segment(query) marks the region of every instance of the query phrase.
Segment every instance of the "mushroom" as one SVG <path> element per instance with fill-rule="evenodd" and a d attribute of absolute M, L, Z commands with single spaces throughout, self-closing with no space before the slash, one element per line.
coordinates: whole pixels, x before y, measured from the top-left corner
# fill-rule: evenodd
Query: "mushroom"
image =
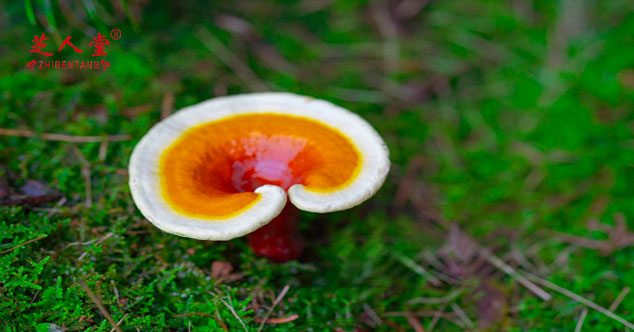
<path fill-rule="evenodd" d="M 224 241 L 249 234 L 249 243 L 257 254 L 276 261 L 295 259 L 301 254 L 302 242 L 296 228 L 297 210 L 324 213 L 348 209 L 361 203 L 374 195 L 384 181 L 390 166 L 388 149 L 376 130 L 358 115 L 325 101 L 288 93 L 254 93 L 212 99 L 186 108 L 157 123 L 134 148 L 129 165 L 129 184 L 135 204 L 149 221 L 165 232 L 202 240 Z"/>

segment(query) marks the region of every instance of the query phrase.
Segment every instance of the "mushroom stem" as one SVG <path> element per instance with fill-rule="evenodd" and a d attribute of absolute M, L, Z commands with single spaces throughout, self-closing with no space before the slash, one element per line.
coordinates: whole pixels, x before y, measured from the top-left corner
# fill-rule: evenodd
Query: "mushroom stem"
<path fill-rule="evenodd" d="M 251 247 L 258 256 L 265 257 L 273 261 L 282 262 L 297 259 L 301 254 L 303 247 L 303 239 L 297 228 L 297 221 L 300 210 L 288 203 L 279 215 L 266 225 L 248 235 L 248 240 Z"/>

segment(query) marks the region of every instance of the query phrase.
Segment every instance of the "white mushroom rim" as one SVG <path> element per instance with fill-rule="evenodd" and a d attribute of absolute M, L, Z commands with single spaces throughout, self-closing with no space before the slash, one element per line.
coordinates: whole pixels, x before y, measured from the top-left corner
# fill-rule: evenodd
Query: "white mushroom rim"
<path fill-rule="evenodd" d="M 388 150 L 384 142 L 372 126 L 359 116 L 330 102 L 288 93 L 256 93 L 216 98 L 185 108 L 156 124 L 139 142 L 132 153 L 129 165 L 129 183 L 134 202 L 145 217 L 163 231 L 182 236 L 205 240 L 228 240 L 248 234 L 263 226 L 280 214 L 287 201 L 287 193 L 291 204 L 302 210 L 321 213 L 343 210 L 356 206 L 374 195 L 384 182 L 390 166 Z M 205 124 L 213 124 L 242 115 L 286 116 L 309 120 L 321 126 L 335 130 L 349 141 L 359 155 L 354 175 L 350 180 L 332 190 L 319 190 L 297 183 L 291 183 L 286 192 L 282 187 L 271 184 L 264 184 L 253 189 L 258 197 L 246 207 L 227 216 L 217 217 L 202 216 L 180 211 L 167 201 L 163 194 L 161 171 L 161 159 L 166 150 L 192 129 Z M 178 170 L 179 174 L 189 174 L 195 172 L 189 168 Z M 326 183 L 333 180 L 323 174 L 318 180 Z M 333 170 L 333 174 L 338 175 L 340 170 Z M 215 159 L 207 163 L 216 163 Z"/>

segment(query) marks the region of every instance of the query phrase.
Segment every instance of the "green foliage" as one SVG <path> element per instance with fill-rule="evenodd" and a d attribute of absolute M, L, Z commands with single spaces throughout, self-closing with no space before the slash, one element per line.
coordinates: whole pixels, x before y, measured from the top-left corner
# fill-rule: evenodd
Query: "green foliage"
<path fill-rule="evenodd" d="M 293 322 L 265 326 L 264 331 L 329 331 L 370 325 L 383 332 L 410 325 L 400 313 L 444 310 L 449 318 L 438 320 L 435 331 L 462 331 L 467 329 L 443 303 L 418 303 L 411 299 L 450 297 L 478 327 L 488 317 L 478 302 L 502 298 L 501 316 L 480 330 L 524 331 L 573 330 L 584 306 L 557 293 L 549 303 L 538 299 L 513 279 L 487 266 L 466 274 L 469 265 L 459 259 L 451 239 L 409 201 L 397 206 L 394 200 L 405 178 L 415 184 L 409 198 L 417 197 L 519 268 L 545 276 L 551 281 L 608 308 L 624 287 L 634 288 L 634 248 L 628 247 L 605 256 L 595 250 L 571 246 L 556 239 L 557 231 L 605 241 L 605 233 L 585 227 L 589 219 L 613 226 L 615 213 L 622 213 L 630 230 L 634 228 L 634 70 L 632 1 L 433 1 L 410 19 L 399 19 L 397 65 L 390 70 L 374 3 L 338 1 L 313 7 L 308 0 L 290 5 L 282 2 L 208 3 L 83 1 L 71 6 L 78 23 L 64 15 L 63 1 L 9 2 L 0 18 L 12 26 L 0 30 L 0 127 L 77 135 L 131 134 L 133 140 L 109 143 L 105 156 L 99 143 L 74 144 L 19 137 L 0 137 L 0 181 L 9 176 L 42 181 L 62 192 L 67 202 L 36 207 L 1 207 L 0 213 L 0 319 L 9 331 L 109 331 L 113 328 L 79 282 L 83 281 L 125 331 L 221 331 L 224 323 L 230 331 L 255 330 L 275 297 L 286 284 L 291 289 L 274 311 L 272 317 L 300 316 Z M 253 84 L 206 47 L 198 29 L 207 29 L 270 90 L 292 91 L 330 100 L 361 115 L 373 124 L 389 144 L 393 169 L 384 188 L 367 203 L 351 210 L 325 215 L 303 214 L 301 228 L 307 238 L 307 251 L 302 261 L 276 264 L 254 257 L 243 239 L 222 243 L 203 242 L 162 233 L 145 221 L 131 200 L 124 171 L 135 143 L 160 118 L 161 101 L 167 92 L 175 94 L 174 110 L 218 95 L 249 92 Z M 96 30 L 106 34 L 115 27 L 122 31 L 122 38 L 108 46 L 109 71 L 29 71 L 25 64 L 32 59 L 30 36 L 47 32 L 51 49 L 69 34 L 77 45 L 87 46 Z M 622 325 L 591 310 L 583 329 L 621 332 Z M 211 275 L 213 261 L 229 261 L 241 278 L 229 283 Z M 243 18 L 251 29 L 236 31 L 222 25 L 221 14 Z M 629 294 L 615 312 L 627 320 L 634 321 L 634 302 Z M 419 268 L 443 278 L 443 287 L 433 286 Z M 412 177 L 407 171 L 415 157 L 424 161 Z M 513 262 L 513 252 L 521 252 L 530 262 Z M 88 161 L 90 182 L 88 190 L 82 157 Z M 420 319 L 426 328 L 432 319 L 422 315 Z M 384 324 L 376 325 L 374 311 Z M 140 105 L 144 112 L 130 112 Z"/>

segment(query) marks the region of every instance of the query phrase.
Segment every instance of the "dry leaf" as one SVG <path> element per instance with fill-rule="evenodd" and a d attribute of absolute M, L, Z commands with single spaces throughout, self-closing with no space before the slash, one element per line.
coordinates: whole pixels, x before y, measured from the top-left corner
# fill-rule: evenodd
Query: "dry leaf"
<path fill-rule="evenodd" d="M 484 279 L 478 290 L 482 295 L 477 301 L 478 322 L 481 329 L 485 329 L 496 323 L 501 321 L 508 310 L 507 305 L 507 299 L 504 292 Z"/>
<path fill-rule="evenodd" d="M 216 279 L 228 277 L 231 273 L 233 270 L 233 268 L 231 264 L 227 262 L 223 261 L 215 261 L 212 263 L 211 272 L 211 276 Z"/>
<path fill-rule="evenodd" d="M 604 255 L 608 255 L 617 250 L 634 245 L 634 232 L 628 231 L 625 216 L 621 213 L 614 214 L 615 226 L 611 227 L 594 220 L 588 223 L 588 228 L 591 230 L 598 230 L 608 234 L 608 240 L 599 240 L 562 233 L 560 235 L 560 240 L 575 245 L 586 248 L 598 250 Z"/>
<path fill-rule="evenodd" d="M 59 200 L 62 196 L 55 190 L 49 186 L 39 181 L 27 179 L 23 185 L 17 190 L 14 189 L 4 182 L 0 183 L 0 205 L 20 206 L 29 205 L 31 206 Z"/>

